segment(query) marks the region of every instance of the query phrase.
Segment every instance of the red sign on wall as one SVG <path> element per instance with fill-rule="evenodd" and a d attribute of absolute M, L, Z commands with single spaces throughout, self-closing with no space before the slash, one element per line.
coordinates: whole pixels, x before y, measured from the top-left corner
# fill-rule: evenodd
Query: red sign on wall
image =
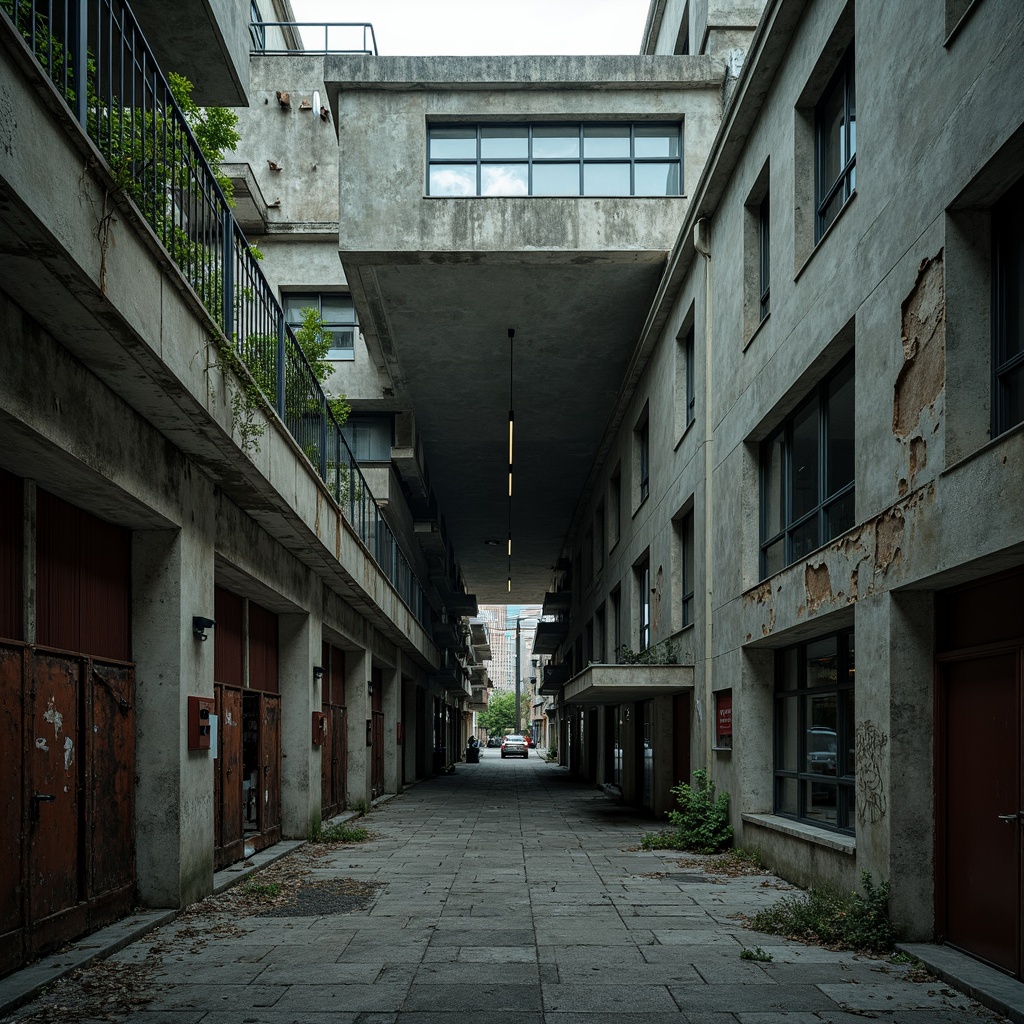
<path fill-rule="evenodd" d="M 732 694 L 730 690 L 715 693 L 716 705 L 716 747 L 732 748 Z"/>

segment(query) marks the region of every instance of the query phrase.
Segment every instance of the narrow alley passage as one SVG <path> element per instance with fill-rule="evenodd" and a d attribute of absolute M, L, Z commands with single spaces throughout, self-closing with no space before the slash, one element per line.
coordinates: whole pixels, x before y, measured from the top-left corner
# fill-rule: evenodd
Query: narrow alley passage
<path fill-rule="evenodd" d="M 798 1024 L 862 1022 L 865 1017 L 908 1024 L 995 1021 L 996 1017 L 949 988 L 904 966 L 758 935 L 744 929 L 739 918 L 779 899 L 788 887 L 771 876 L 723 877 L 708 875 L 702 861 L 635 849 L 642 833 L 654 827 L 539 757 L 503 762 L 495 750 L 485 750 L 480 765 L 459 765 L 455 774 L 423 783 L 374 810 L 362 821 L 374 834 L 367 844 L 335 847 L 319 857 L 310 845 L 220 897 L 215 897 L 19 1010 L 10 1020 L 119 1020 L 155 1024 L 275 1024 L 329 1020 L 334 1024 L 452 1024 L 500 1014 L 519 1024 Z M 241 895 L 260 891 L 261 877 L 278 877 L 284 897 L 251 905 Z M 741 959 L 741 951 L 758 946 L 772 958 L 766 963 Z"/>

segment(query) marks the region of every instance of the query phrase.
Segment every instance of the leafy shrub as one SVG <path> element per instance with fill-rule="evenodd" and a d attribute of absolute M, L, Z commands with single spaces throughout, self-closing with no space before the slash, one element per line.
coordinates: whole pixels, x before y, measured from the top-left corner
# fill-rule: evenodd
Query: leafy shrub
<path fill-rule="evenodd" d="M 715 797 L 715 785 L 709 779 L 706 769 L 698 769 L 693 772 L 693 784 L 681 783 L 672 789 L 680 809 L 669 811 L 667 815 L 672 827 L 670 831 L 644 834 L 640 843 L 644 849 L 676 849 L 712 855 L 729 846 L 733 838 L 733 829 L 728 820 L 729 794 L 724 792 Z"/>
<path fill-rule="evenodd" d="M 869 872 L 863 871 L 862 876 L 863 895 L 856 892 L 844 894 L 829 886 L 813 888 L 796 896 L 785 898 L 773 906 L 757 913 L 748 923 L 754 930 L 837 948 L 879 953 L 892 951 L 895 935 L 888 913 L 889 883 L 885 882 L 876 887 Z"/>

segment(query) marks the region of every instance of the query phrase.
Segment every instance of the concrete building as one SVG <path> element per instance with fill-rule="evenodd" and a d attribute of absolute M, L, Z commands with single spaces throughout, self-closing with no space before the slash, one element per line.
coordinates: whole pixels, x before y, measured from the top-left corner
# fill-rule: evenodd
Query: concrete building
<path fill-rule="evenodd" d="M 285 837 L 303 838 L 341 808 L 360 806 L 450 765 L 466 745 L 474 663 L 487 647 L 466 619 L 476 611 L 425 476 L 413 427 L 398 418 L 381 458 L 377 431 L 342 430 L 293 338 L 291 288 L 322 294 L 340 348 L 360 345 L 330 302 L 344 284 L 336 254 L 327 268 L 315 262 L 326 222 L 336 251 L 337 145 L 330 119 L 301 105 L 303 57 L 296 58 L 296 83 L 270 90 L 276 57 L 250 57 L 250 46 L 287 49 L 297 42 L 291 29 L 251 24 L 238 6 L 200 0 L 176 6 L 171 24 L 164 4 L 0 5 L 0 197 L 4 212 L 0 366 L 0 641 L 0 973 L 113 919 L 135 904 L 182 907 L 211 892 L 214 869 Z M 236 184 L 237 220 L 206 167 L 162 72 L 185 71 L 197 102 L 250 106 L 307 129 L 302 147 L 268 153 L 280 166 L 308 148 L 331 178 L 324 188 L 290 191 L 237 160 L 226 169 Z M 266 248 L 265 273 L 239 226 L 259 229 Z M 272 210 L 294 208 L 278 240 Z M 278 20 L 293 20 L 288 4 L 276 4 Z"/>
<path fill-rule="evenodd" d="M 0 900 L 0 970 L 119 913 L 135 889 L 147 904 L 183 905 L 208 892 L 213 866 L 280 836 L 303 836 L 322 816 L 448 766 L 464 746 L 496 636 L 474 618 L 480 603 L 544 601 L 533 649 L 561 763 L 659 816 L 696 767 L 729 793 L 737 840 L 796 883 L 889 881 L 894 921 L 904 938 L 940 938 L 1021 978 L 1020 702 L 1024 656 L 1024 346 L 1021 335 L 1024 12 L 1014 0 L 918 0 L 882 5 L 860 0 L 653 0 L 640 55 L 625 57 L 411 58 L 298 53 L 288 29 L 266 28 L 246 66 L 234 12 L 194 0 L 201 39 L 188 43 L 198 99 L 240 106 L 242 139 L 228 163 L 244 239 L 198 180 L 171 176 L 144 140 L 125 149 L 113 72 L 82 89 L 80 50 L 40 70 L 40 28 L 0 16 L 2 126 L 0 185 L 7 225 L 0 303 L 9 344 L 0 349 L 0 669 L 4 674 L 0 851 L 22 869 Z M 295 357 L 286 325 L 313 303 L 338 333 L 329 390 L 352 403 L 344 433 Z M 204 748 L 205 711 L 215 713 L 219 758 Z M 55 842 L 73 820 L 83 843 Z M 134 861 L 109 853 L 134 840 Z"/>

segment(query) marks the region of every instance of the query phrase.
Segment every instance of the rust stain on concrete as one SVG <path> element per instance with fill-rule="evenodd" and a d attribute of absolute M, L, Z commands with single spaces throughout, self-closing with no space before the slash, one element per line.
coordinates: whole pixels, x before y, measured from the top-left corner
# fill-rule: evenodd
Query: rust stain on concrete
<path fill-rule="evenodd" d="M 818 610 L 822 604 L 832 600 L 832 588 L 828 564 L 822 563 L 816 566 L 808 565 L 805 570 L 805 587 L 807 598 L 807 607 L 812 613 Z"/>
<path fill-rule="evenodd" d="M 910 486 L 913 487 L 918 473 L 926 467 L 927 463 L 927 444 L 921 436 L 916 436 L 910 440 Z"/>
<path fill-rule="evenodd" d="M 923 260 L 919 267 L 915 286 L 902 305 L 902 342 L 904 361 L 894 386 L 893 415 L 893 433 L 901 438 L 908 438 L 916 428 L 923 411 L 935 403 L 944 386 L 945 364 L 945 305 L 943 271 L 943 250 L 934 257 Z"/>
<path fill-rule="evenodd" d="M 747 592 L 743 596 L 743 601 L 745 606 L 750 606 L 754 604 L 763 604 L 771 600 L 772 595 L 770 583 L 766 581 L 762 583 L 755 588 Z"/>

